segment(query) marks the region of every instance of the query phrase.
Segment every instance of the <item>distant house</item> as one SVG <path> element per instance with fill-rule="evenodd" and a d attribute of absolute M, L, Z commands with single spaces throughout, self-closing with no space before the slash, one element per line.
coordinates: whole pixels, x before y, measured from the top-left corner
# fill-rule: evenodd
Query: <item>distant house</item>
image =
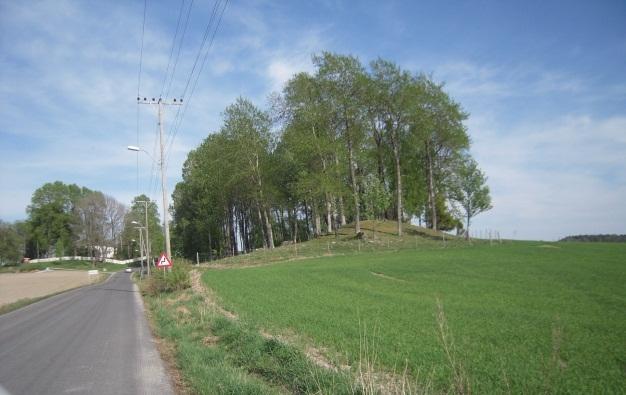
<path fill-rule="evenodd" d="M 115 254 L 115 248 L 108 246 L 94 246 L 94 250 L 95 250 L 97 256 L 101 258 L 113 258 Z"/>

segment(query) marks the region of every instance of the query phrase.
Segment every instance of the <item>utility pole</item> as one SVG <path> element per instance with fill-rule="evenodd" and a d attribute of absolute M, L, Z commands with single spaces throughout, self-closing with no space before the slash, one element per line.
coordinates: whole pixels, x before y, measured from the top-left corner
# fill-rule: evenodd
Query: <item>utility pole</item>
<path fill-rule="evenodd" d="M 140 227 L 135 228 L 137 229 L 139 233 L 140 247 L 140 251 L 139 249 L 141 267 L 140 278 L 143 278 L 143 266 L 144 268 L 143 261 L 143 249 L 144 245 L 143 240 L 141 229 Z"/>
<path fill-rule="evenodd" d="M 163 203 L 163 210 L 164 226 L 166 250 L 166 256 L 171 260 L 171 250 L 168 215 L 168 205 L 167 192 L 164 157 L 163 134 L 163 105 L 182 105 L 182 98 L 178 102 L 176 98 L 171 102 L 166 102 L 160 98 L 156 101 L 154 97 L 149 102 L 145 96 L 141 102 L 140 96 L 136 98 L 139 104 L 151 104 L 157 106 L 159 132 L 160 152 L 160 158 L 159 162 L 161 174 Z"/>
<path fill-rule="evenodd" d="M 148 216 L 148 201 L 136 201 L 139 203 L 144 203 L 145 209 L 145 222 L 144 222 L 146 234 L 146 245 L 147 267 L 147 273 L 149 277 L 150 275 L 150 265 L 151 261 L 150 258 L 151 248 L 149 235 Z"/>

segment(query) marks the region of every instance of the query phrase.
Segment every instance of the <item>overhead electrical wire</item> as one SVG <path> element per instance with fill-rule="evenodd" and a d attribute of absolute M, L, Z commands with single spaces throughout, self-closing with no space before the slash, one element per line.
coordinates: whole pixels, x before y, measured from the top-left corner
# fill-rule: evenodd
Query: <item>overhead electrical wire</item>
<path fill-rule="evenodd" d="M 147 5 L 147 0 L 144 0 L 143 20 L 142 25 L 141 43 L 140 50 L 139 65 L 138 74 L 137 97 L 140 97 L 141 77 L 142 69 L 143 53 L 145 30 L 146 15 Z M 137 103 L 136 118 L 136 143 L 139 147 L 140 117 L 139 106 Z M 139 195 L 139 152 L 136 152 L 136 181 L 137 195 Z"/>
<path fill-rule="evenodd" d="M 166 91 L 165 92 L 165 98 L 169 97 L 169 93 L 173 82 L 177 66 L 184 40 L 189 22 L 191 10 L 193 6 L 194 0 L 191 0 L 187 13 L 185 22 L 183 30 L 179 44 L 177 53 L 174 64 L 173 69 L 169 83 Z"/>
<path fill-rule="evenodd" d="M 226 0 L 223 4 L 219 13 L 219 17 L 215 26 L 212 30 L 212 34 L 207 48 L 205 52 L 199 69 L 196 75 L 188 98 L 186 98 L 185 104 L 182 109 L 181 115 L 178 117 L 178 122 L 174 124 L 174 128 L 169 141 L 167 152 L 169 157 L 170 148 L 172 147 L 175 138 L 181 126 L 194 94 L 200 76 L 208 58 L 208 56 L 220 26 L 225 11 L 230 0 Z M 216 13 L 220 6 L 221 1 L 217 0 L 214 6 L 209 23 L 206 29 L 201 49 L 204 45 L 209 32 L 211 31 L 210 26 L 215 17 Z M 200 49 L 197 56 L 185 89 L 181 97 L 184 98 L 196 64 L 202 51 Z"/>
<path fill-rule="evenodd" d="M 222 0 L 216 0 L 214 3 L 209 20 L 204 30 L 203 38 L 199 47 L 193 64 L 182 93 L 180 97 L 184 99 L 192 79 L 193 79 L 198 62 L 202 53 L 213 24 L 218 7 Z M 181 117 L 181 106 L 177 110 L 171 127 L 168 131 L 168 135 L 166 141 L 166 146 L 170 146 L 173 144 L 168 143 L 174 134 L 173 130 L 176 129 Z"/>
<path fill-rule="evenodd" d="M 182 0 L 180 8 L 178 15 L 177 23 L 175 33 L 173 37 L 169 56 L 167 65 L 164 77 L 163 83 L 159 97 L 163 97 L 165 100 L 164 92 L 169 78 L 169 74 L 170 66 L 172 63 L 172 59 L 176 45 L 179 31 L 185 3 L 185 0 Z"/>

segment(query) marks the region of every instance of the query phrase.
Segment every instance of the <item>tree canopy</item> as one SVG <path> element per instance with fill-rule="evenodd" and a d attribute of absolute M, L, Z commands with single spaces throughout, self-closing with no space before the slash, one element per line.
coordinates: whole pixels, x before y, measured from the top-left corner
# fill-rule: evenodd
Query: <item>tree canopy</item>
<path fill-rule="evenodd" d="M 314 73 L 296 73 L 286 84 L 282 92 L 274 97 L 267 112 L 243 97 L 225 109 L 221 128 L 207 137 L 200 146 L 190 152 L 183 168 L 183 179 L 176 187 L 173 196 L 173 223 L 178 252 L 191 257 L 198 251 L 221 255 L 231 255 L 261 247 L 271 248 L 284 241 L 299 241 L 331 232 L 349 222 L 354 224 L 356 234 L 360 233 L 360 219 L 383 218 L 396 221 L 399 236 L 404 222 L 416 217 L 434 229 L 450 229 L 462 226 L 456 206 L 460 199 L 459 188 L 472 175 L 459 166 L 459 158 L 469 158 L 470 141 L 464 122 L 469 115 L 445 91 L 443 86 L 424 74 L 414 74 L 387 60 L 375 59 L 367 68 L 355 57 L 325 52 L 313 57 Z M 472 208 L 471 218 L 480 212 Z"/>

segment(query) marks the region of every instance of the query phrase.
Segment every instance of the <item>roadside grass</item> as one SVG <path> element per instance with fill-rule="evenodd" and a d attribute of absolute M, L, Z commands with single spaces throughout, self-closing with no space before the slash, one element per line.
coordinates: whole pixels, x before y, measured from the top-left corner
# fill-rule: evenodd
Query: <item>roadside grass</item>
<path fill-rule="evenodd" d="M 488 242 L 468 243 L 460 239 L 444 242 L 421 236 L 417 244 L 409 237 L 388 242 L 381 234 L 379 248 L 355 250 L 353 240 L 339 240 L 327 257 L 321 251 L 331 235 L 311 243 L 308 257 L 306 243 L 298 250 L 307 260 L 294 260 L 293 251 L 260 252 L 231 259 L 217 267 L 231 270 L 207 270 L 201 278 L 218 296 L 223 306 L 249 325 L 279 336 L 300 340 L 299 349 L 312 343 L 338 365 L 349 365 L 353 374 L 369 370 L 382 378 L 406 374 L 417 387 L 434 392 L 477 393 L 622 393 L 626 385 L 626 261 L 626 244 L 510 242 L 490 246 Z M 211 333 L 225 341 L 218 324 L 210 324 Z M 368 356 L 364 358 L 364 344 L 370 344 Z M 256 267 L 245 267 L 264 264 L 269 260 L 275 264 Z M 241 362 L 231 357 L 231 363 L 238 367 Z M 263 369 L 251 369 L 256 375 Z"/>
<path fill-rule="evenodd" d="M 245 322 L 226 318 L 208 304 L 202 296 L 189 290 L 185 290 L 153 296 L 144 295 L 156 334 L 173 347 L 174 362 L 183 379 L 183 386 L 195 394 L 276 394 L 295 393 L 354 394 L 352 382 L 342 373 L 329 371 L 314 364 L 297 348 L 275 339 L 262 336 L 255 327 Z"/>
<path fill-rule="evenodd" d="M 125 269 L 128 266 L 110 263 L 96 262 L 93 265 L 91 261 L 75 260 L 68 260 L 66 261 L 59 261 L 35 263 L 27 263 L 16 266 L 8 266 L 0 267 L 0 273 L 14 273 L 40 270 L 44 270 L 47 268 L 54 269 L 89 270 L 96 269 L 101 271 L 114 272 Z"/>
<path fill-rule="evenodd" d="M 7 304 L 3 305 L 0 305 L 0 315 L 2 315 L 21 308 L 53 295 L 48 295 L 50 296 L 46 296 L 34 298 L 26 298 L 20 299 L 12 303 Z"/>

